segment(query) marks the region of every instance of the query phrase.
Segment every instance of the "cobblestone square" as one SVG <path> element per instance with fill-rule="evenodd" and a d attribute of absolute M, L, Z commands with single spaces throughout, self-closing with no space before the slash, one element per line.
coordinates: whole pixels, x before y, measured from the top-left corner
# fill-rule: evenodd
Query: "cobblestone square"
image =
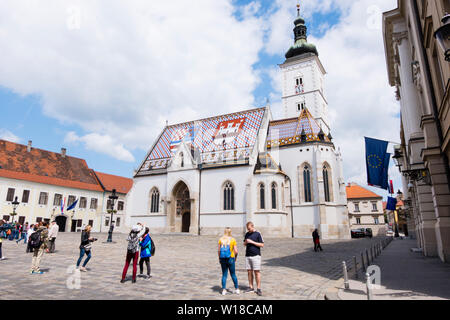
<path fill-rule="evenodd" d="M 126 248 L 126 234 L 114 234 L 114 244 L 105 243 L 107 234 L 91 234 L 99 239 L 93 246 L 91 259 L 87 266 L 89 272 L 81 273 L 81 289 L 69 289 L 66 284 L 67 279 L 75 274 L 66 272 L 75 265 L 79 255 L 80 233 L 60 233 L 56 242 L 56 253 L 44 255 L 41 265 L 41 270 L 46 271 L 43 275 L 29 274 L 32 255 L 24 253 L 27 246 L 3 239 L 3 254 L 7 259 L 0 262 L 0 287 L 2 291 L 0 299 L 79 300 L 108 300 L 115 299 L 124 300 L 161 299 L 165 300 L 258 299 L 276 299 L 291 300 L 324 299 L 324 293 L 333 281 L 341 277 L 342 271 L 341 264 L 343 260 L 349 261 L 354 255 L 358 257 L 363 250 L 381 239 L 326 240 L 322 242 L 323 252 L 314 253 L 312 240 L 302 239 L 283 239 L 265 238 L 265 246 L 262 252 L 262 285 L 263 297 L 258 297 L 255 293 L 229 294 L 224 297 L 220 295 L 221 283 L 221 270 L 217 256 L 217 238 L 208 236 L 166 235 L 154 235 L 156 254 L 151 260 L 153 278 L 147 280 L 137 277 L 137 283 L 132 284 L 131 279 L 132 268 L 129 269 L 127 281 L 121 285 L 120 280 L 125 260 Z M 245 249 L 242 243 L 243 236 L 237 236 L 239 254 L 237 262 L 237 275 L 241 289 L 246 289 L 248 284 L 247 275 L 245 268 Z M 234 288 L 229 277 L 227 284 L 229 289 Z"/>

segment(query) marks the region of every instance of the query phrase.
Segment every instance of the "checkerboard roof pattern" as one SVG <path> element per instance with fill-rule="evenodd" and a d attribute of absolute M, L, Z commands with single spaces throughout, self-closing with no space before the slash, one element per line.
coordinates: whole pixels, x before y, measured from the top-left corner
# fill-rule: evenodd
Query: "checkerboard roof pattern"
<path fill-rule="evenodd" d="M 179 124 L 166 127 L 163 132 L 158 141 L 153 148 L 148 156 L 147 160 L 170 159 L 173 155 L 173 148 L 183 141 L 190 143 L 202 153 L 231 150 L 238 148 L 244 148 L 253 147 L 256 142 L 257 137 L 262 121 L 265 112 L 265 108 L 260 108 L 241 112 L 224 115 L 196 121 Z M 215 135 L 218 127 L 221 122 L 232 120 L 243 119 L 245 120 L 242 130 L 232 142 L 224 145 L 218 145 L 214 143 Z"/>
<path fill-rule="evenodd" d="M 268 145 L 271 146 L 272 144 L 285 145 L 299 142 L 303 129 L 306 135 L 306 141 L 310 142 L 315 141 L 320 141 L 319 136 L 321 129 L 317 122 L 306 107 L 302 111 L 299 117 L 275 121 L 272 121 L 269 126 Z M 325 137 L 325 142 L 330 142 L 329 137 Z"/>

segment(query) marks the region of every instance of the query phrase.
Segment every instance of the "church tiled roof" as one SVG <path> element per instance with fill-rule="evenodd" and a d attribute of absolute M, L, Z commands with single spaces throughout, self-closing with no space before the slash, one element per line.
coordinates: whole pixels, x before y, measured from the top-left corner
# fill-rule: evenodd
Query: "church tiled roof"
<path fill-rule="evenodd" d="M 98 182 L 93 171 L 87 165 L 85 160 L 72 157 L 44 150 L 33 148 L 28 152 L 27 146 L 3 140 L 0 140 L 0 177 L 21 180 L 65 187 L 102 192 L 103 190 L 101 186 Z"/>
<path fill-rule="evenodd" d="M 187 144 L 191 150 L 197 151 L 200 156 L 200 162 L 205 165 L 214 163 L 248 158 L 256 142 L 259 131 L 265 112 L 266 108 L 259 108 L 246 111 L 209 118 L 170 126 L 166 127 L 155 144 L 150 151 L 136 176 L 147 174 L 153 170 L 166 169 L 169 165 L 179 145 L 183 143 Z"/>
<path fill-rule="evenodd" d="M 326 142 L 331 143 L 330 137 L 323 135 L 322 140 L 321 139 L 321 133 L 323 133 L 320 127 L 306 107 L 302 111 L 299 117 L 274 121 L 270 122 L 269 128 L 269 132 L 267 140 L 267 146 L 268 148 L 285 146 L 310 142 Z"/>

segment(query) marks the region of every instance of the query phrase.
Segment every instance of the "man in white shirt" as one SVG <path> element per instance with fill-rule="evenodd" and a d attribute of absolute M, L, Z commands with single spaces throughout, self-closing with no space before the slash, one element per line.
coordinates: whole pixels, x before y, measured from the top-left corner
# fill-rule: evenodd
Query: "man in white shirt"
<path fill-rule="evenodd" d="M 30 253 L 34 251 L 33 250 L 30 246 L 29 244 L 29 240 L 32 233 L 33 234 L 35 231 L 35 226 L 33 223 L 29 228 L 27 232 L 27 246 L 26 253 Z"/>
<path fill-rule="evenodd" d="M 56 221 L 52 221 L 48 236 L 49 238 L 49 248 L 47 252 L 50 253 L 54 253 L 55 249 L 55 243 L 57 235 L 58 235 L 59 227 Z"/>

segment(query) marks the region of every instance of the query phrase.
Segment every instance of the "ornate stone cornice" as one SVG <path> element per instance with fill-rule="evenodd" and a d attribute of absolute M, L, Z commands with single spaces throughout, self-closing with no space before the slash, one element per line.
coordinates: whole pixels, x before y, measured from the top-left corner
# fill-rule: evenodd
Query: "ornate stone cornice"
<path fill-rule="evenodd" d="M 392 33 L 392 40 L 395 46 L 396 45 L 401 45 L 402 41 L 406 39 L 408 39 L 408 31 L 404 31 L 402 32 L 398 32 Z"/>

